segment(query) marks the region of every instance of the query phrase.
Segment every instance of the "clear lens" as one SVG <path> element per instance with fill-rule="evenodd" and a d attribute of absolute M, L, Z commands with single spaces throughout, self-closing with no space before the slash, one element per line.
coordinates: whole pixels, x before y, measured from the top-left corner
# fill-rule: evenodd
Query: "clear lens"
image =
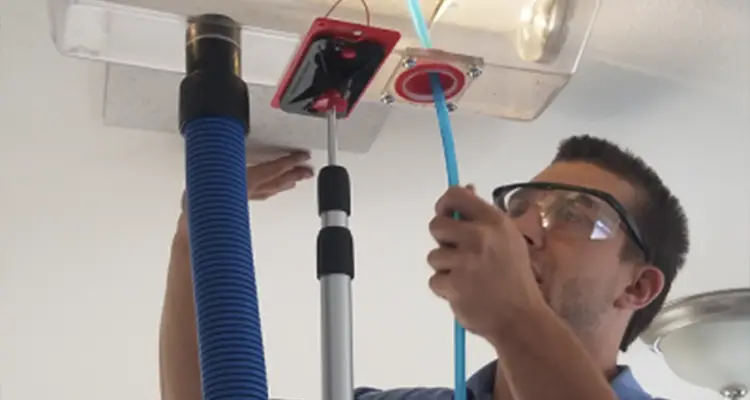
<path fill-rule="evenodd" d="M 501 199 L 497 199 L 498 206 L 505 211 L 513 218 L 520 218 L 530 212 L 536 212 L 539 217 L 539 222 L 543 228 L 549 232 L 557 233 L 595 240 L 605 240 L 613 238 L 620 234 L 620 218 L 616 211 L 605 201 L 595 196 L 577 191 L 556 189 L 550 190 L 534 188 L 518 188 L 509 192 Z"/>

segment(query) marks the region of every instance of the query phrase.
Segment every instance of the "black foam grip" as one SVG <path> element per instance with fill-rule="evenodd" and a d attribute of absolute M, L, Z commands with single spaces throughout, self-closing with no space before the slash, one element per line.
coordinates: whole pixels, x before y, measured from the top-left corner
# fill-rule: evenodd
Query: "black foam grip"
<path fill-rule="evenodd" d="M 319 233 L 317 241 L 317 275 L 318 279 L 328 275 L 337 274 L 344 274 L 354 279 L 354 259 L 353 238 L 349 229 L 345 227 L 333 226 L 322 228 Z"/>
<path fill-rule="evenodd" d="M 179 90 L 179 108 L 178 113 L 180 130 L 189 121 L 201 118 L 216 117 L 234 118 L 242 122 L 245 128 L 245 134 L 249 134 L 250 126 L 250 100 L 247 86 L 242 79 L 230 74 L 216 75 L 210 73 L 198 72 L 187 76 L 182 80 Z"/>
<path fill-rule="evenodd" d="M 349 176 L 347 170 L 343 167 L 335 165 L 330 165 L 323 168 L 318 175 L 318 203 L 319 215 L 329 211 L 343 211 L 349 216 L 351 212 L 351 192 Z"/>

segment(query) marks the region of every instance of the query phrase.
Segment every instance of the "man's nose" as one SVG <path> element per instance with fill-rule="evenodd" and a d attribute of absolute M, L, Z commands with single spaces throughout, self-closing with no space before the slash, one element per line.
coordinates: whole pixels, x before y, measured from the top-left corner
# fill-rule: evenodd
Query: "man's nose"
<path fill-rule="evenodd" d="M 536 207 L 532 207 L 521 215 L 514 218 L 513 220 L 519 230 L 523 235 L 531 249 L 538 250 L 544 247 L 545 233 L 542 224 L 542 218 Z"/>

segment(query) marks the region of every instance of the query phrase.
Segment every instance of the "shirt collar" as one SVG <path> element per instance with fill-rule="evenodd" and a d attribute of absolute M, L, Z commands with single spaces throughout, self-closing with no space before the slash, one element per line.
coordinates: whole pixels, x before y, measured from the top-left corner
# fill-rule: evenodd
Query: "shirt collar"
<path fill-rule="evenodd" d="M 467 388 L 476 395 L 480 399 L 493 393 L 495 377 L 497 369 L 497 362 L 493 361 L 476 372 L 467 382 Z M 635 392 L 646 393 L 636 380 L 629 367 L 625 366 L 618 366 L 619 371 L 617 375 L 614 379 L 610 381 L 613 390 L 618 394 L 623 394 Z"/>
<path fill-rule="evenodd" d="M 467 382 L 467 388 L 472 392 L 479 396 L 493 393 L 497 366 L 497 361 L 493 361 L 476 372 Z"/>
<path fill-rule="evenodd" d="M 642 393 L 646 393 L 642 386 L 638 383 L 629 367 L 625 366 L 619 366 L 619 372 L 617 376 L 610 382 L 613 390 L 619 394 L 624 394 L 634 392 Z"/>

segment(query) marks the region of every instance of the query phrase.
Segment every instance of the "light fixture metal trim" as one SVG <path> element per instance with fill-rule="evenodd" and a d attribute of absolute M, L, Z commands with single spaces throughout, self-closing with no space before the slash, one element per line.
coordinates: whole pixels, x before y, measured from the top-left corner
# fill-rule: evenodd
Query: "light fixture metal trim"
<path fill-rule="evenodd" d="M 748 318 L 750 314 L 750 288 L 735 288 L 700 294 L 683 298 L 667 303 L 662 310 L 653 321 L 649 328 L 641 335 L 641 339 L 656 353 L 661 353 L 659 346 L 663 338 L 674 332 L 696 324 L 718 321 L 723 321 Z"/>

